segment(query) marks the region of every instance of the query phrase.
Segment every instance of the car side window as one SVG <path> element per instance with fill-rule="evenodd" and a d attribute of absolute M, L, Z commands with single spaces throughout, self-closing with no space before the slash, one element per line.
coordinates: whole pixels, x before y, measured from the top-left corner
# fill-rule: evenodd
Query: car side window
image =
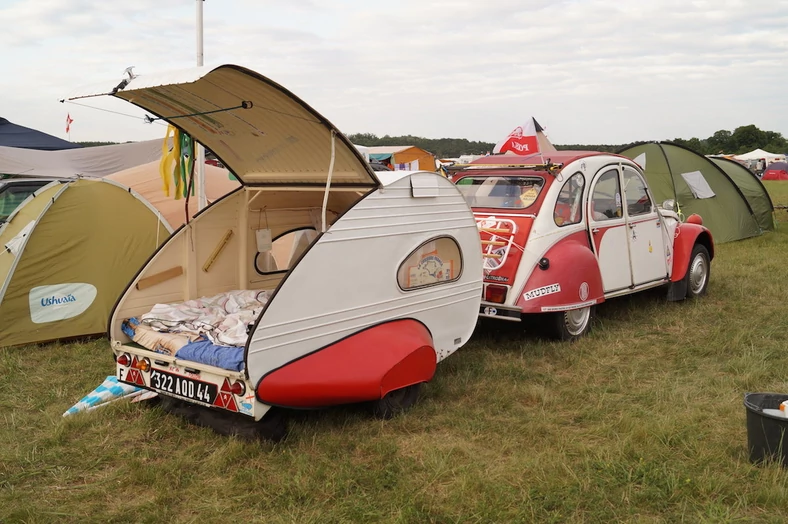
<path fill-rule="evenodd" d="M 554 223 L 560 227 L 581 222 L 583 217 L 582 208 L 582 198 L 585 179 L 582 173 L 576 173 L 567 180 L 562 187 L 557 198 L 554 210 Z"/>
<path fill-rule="evenodd" d="M 626 196 L 627 206 L 627 211 L 630 216 L 637 216 L 651 213 L 653 209 L 653 204 L 647 192 L 645 183 L 640 175 L 632 169 L 625 168 L 623 173 L 624 187 L 624 192 Z"/>
<path fill-rule="evenodd" d="M 599 176 L 594 186 L 591 202 L 591 208 L 590 212 L 595 221 L 601 221 L 623 217 L 621 193 L 617 169 L 611 169 Z"/>

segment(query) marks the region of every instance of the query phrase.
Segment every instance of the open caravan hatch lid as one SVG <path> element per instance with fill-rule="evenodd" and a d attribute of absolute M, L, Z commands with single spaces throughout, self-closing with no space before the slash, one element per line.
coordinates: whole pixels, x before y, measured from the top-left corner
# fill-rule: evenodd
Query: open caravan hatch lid
<path fill-rule="evenodd" d="M 208 149 L 247 186 L 326 186 L 329 180 L 332 187 L 371 188 L 381 186 L 372 169 L 353 145 L 334 125 L 284 87 L 253 71 L 237 65 L 222 65 L 214 68 L 200 67 L 149 75 L 135 75 L 127 68 L 128 77 L 115 87 L 106 85 L 63 99 L 68 100 L 98 96 L 115 96 L 138 106 L 154 114 L 148 121 L 162 119 L 177 127 Z"/>

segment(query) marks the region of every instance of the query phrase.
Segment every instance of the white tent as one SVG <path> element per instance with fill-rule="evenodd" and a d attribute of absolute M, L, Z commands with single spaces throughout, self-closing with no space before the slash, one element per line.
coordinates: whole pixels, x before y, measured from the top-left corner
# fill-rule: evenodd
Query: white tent
<path fill-rule="evenodd" d="M 368 163 L 370 161 L 369 152 L 369 148 L 365 146 L 354 144 L 353 144 L 356 149 L 358 149 L 361 154 L 365 159 Z"/>
<path fill-rule="evenodd" d="M 78 175 L 85 177 L 101 177 L 140 165 L 159 160 L 162 153 L 162 139 L 154 139 L 146 141 L 112 145 L 79 148 L 64 150 L 49 151 L 0 146 L 0 174 L 15 175 L 57 177 L 72 177 Z"/>
<path fill-rule="evenodd" d="M 739 155 L 734 156 L 734 159 L 743 161 L 765 159 L 770 162 L 777 161 L 785 161 L 785 155 L 783 154 L 770 153 L 761 149 L 755 149 L 755 150 Z"/>

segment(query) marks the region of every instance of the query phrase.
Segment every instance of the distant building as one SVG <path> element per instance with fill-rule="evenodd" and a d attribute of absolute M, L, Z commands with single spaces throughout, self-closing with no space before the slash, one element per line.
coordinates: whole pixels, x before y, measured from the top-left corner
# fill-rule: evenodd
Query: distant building
<path fill-rule="evenodd" d="M 431 153 L 415 146 L 373 146 L 367 148 L 371 160 L 376 160 L 384 164 L 389 166 L 394 170 L 417 170 L 436 171 L 437 167 L 436 161 L 436 157 Z"/>

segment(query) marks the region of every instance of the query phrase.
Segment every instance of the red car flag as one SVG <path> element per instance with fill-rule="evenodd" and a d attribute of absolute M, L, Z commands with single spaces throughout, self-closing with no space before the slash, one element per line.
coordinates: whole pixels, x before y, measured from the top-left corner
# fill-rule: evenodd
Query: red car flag
<path fill-rule="evenodd" d="M 73 121 L 73 120 L 70 116 L 70 112 L 68 115 L 67 113 L 66 124 L 66 133 L 69 133 L 70 131 L 70 126 Z"/>
<path fill-rule="evenodd" d="M 510 151 L 519 155 L 527 155 L 539 153 L 539 147 L 534 119 L 530 118 L 527 123 L 517 127 L 504 139 L 497 143 L 493 151 L 494 154 Z"/>

